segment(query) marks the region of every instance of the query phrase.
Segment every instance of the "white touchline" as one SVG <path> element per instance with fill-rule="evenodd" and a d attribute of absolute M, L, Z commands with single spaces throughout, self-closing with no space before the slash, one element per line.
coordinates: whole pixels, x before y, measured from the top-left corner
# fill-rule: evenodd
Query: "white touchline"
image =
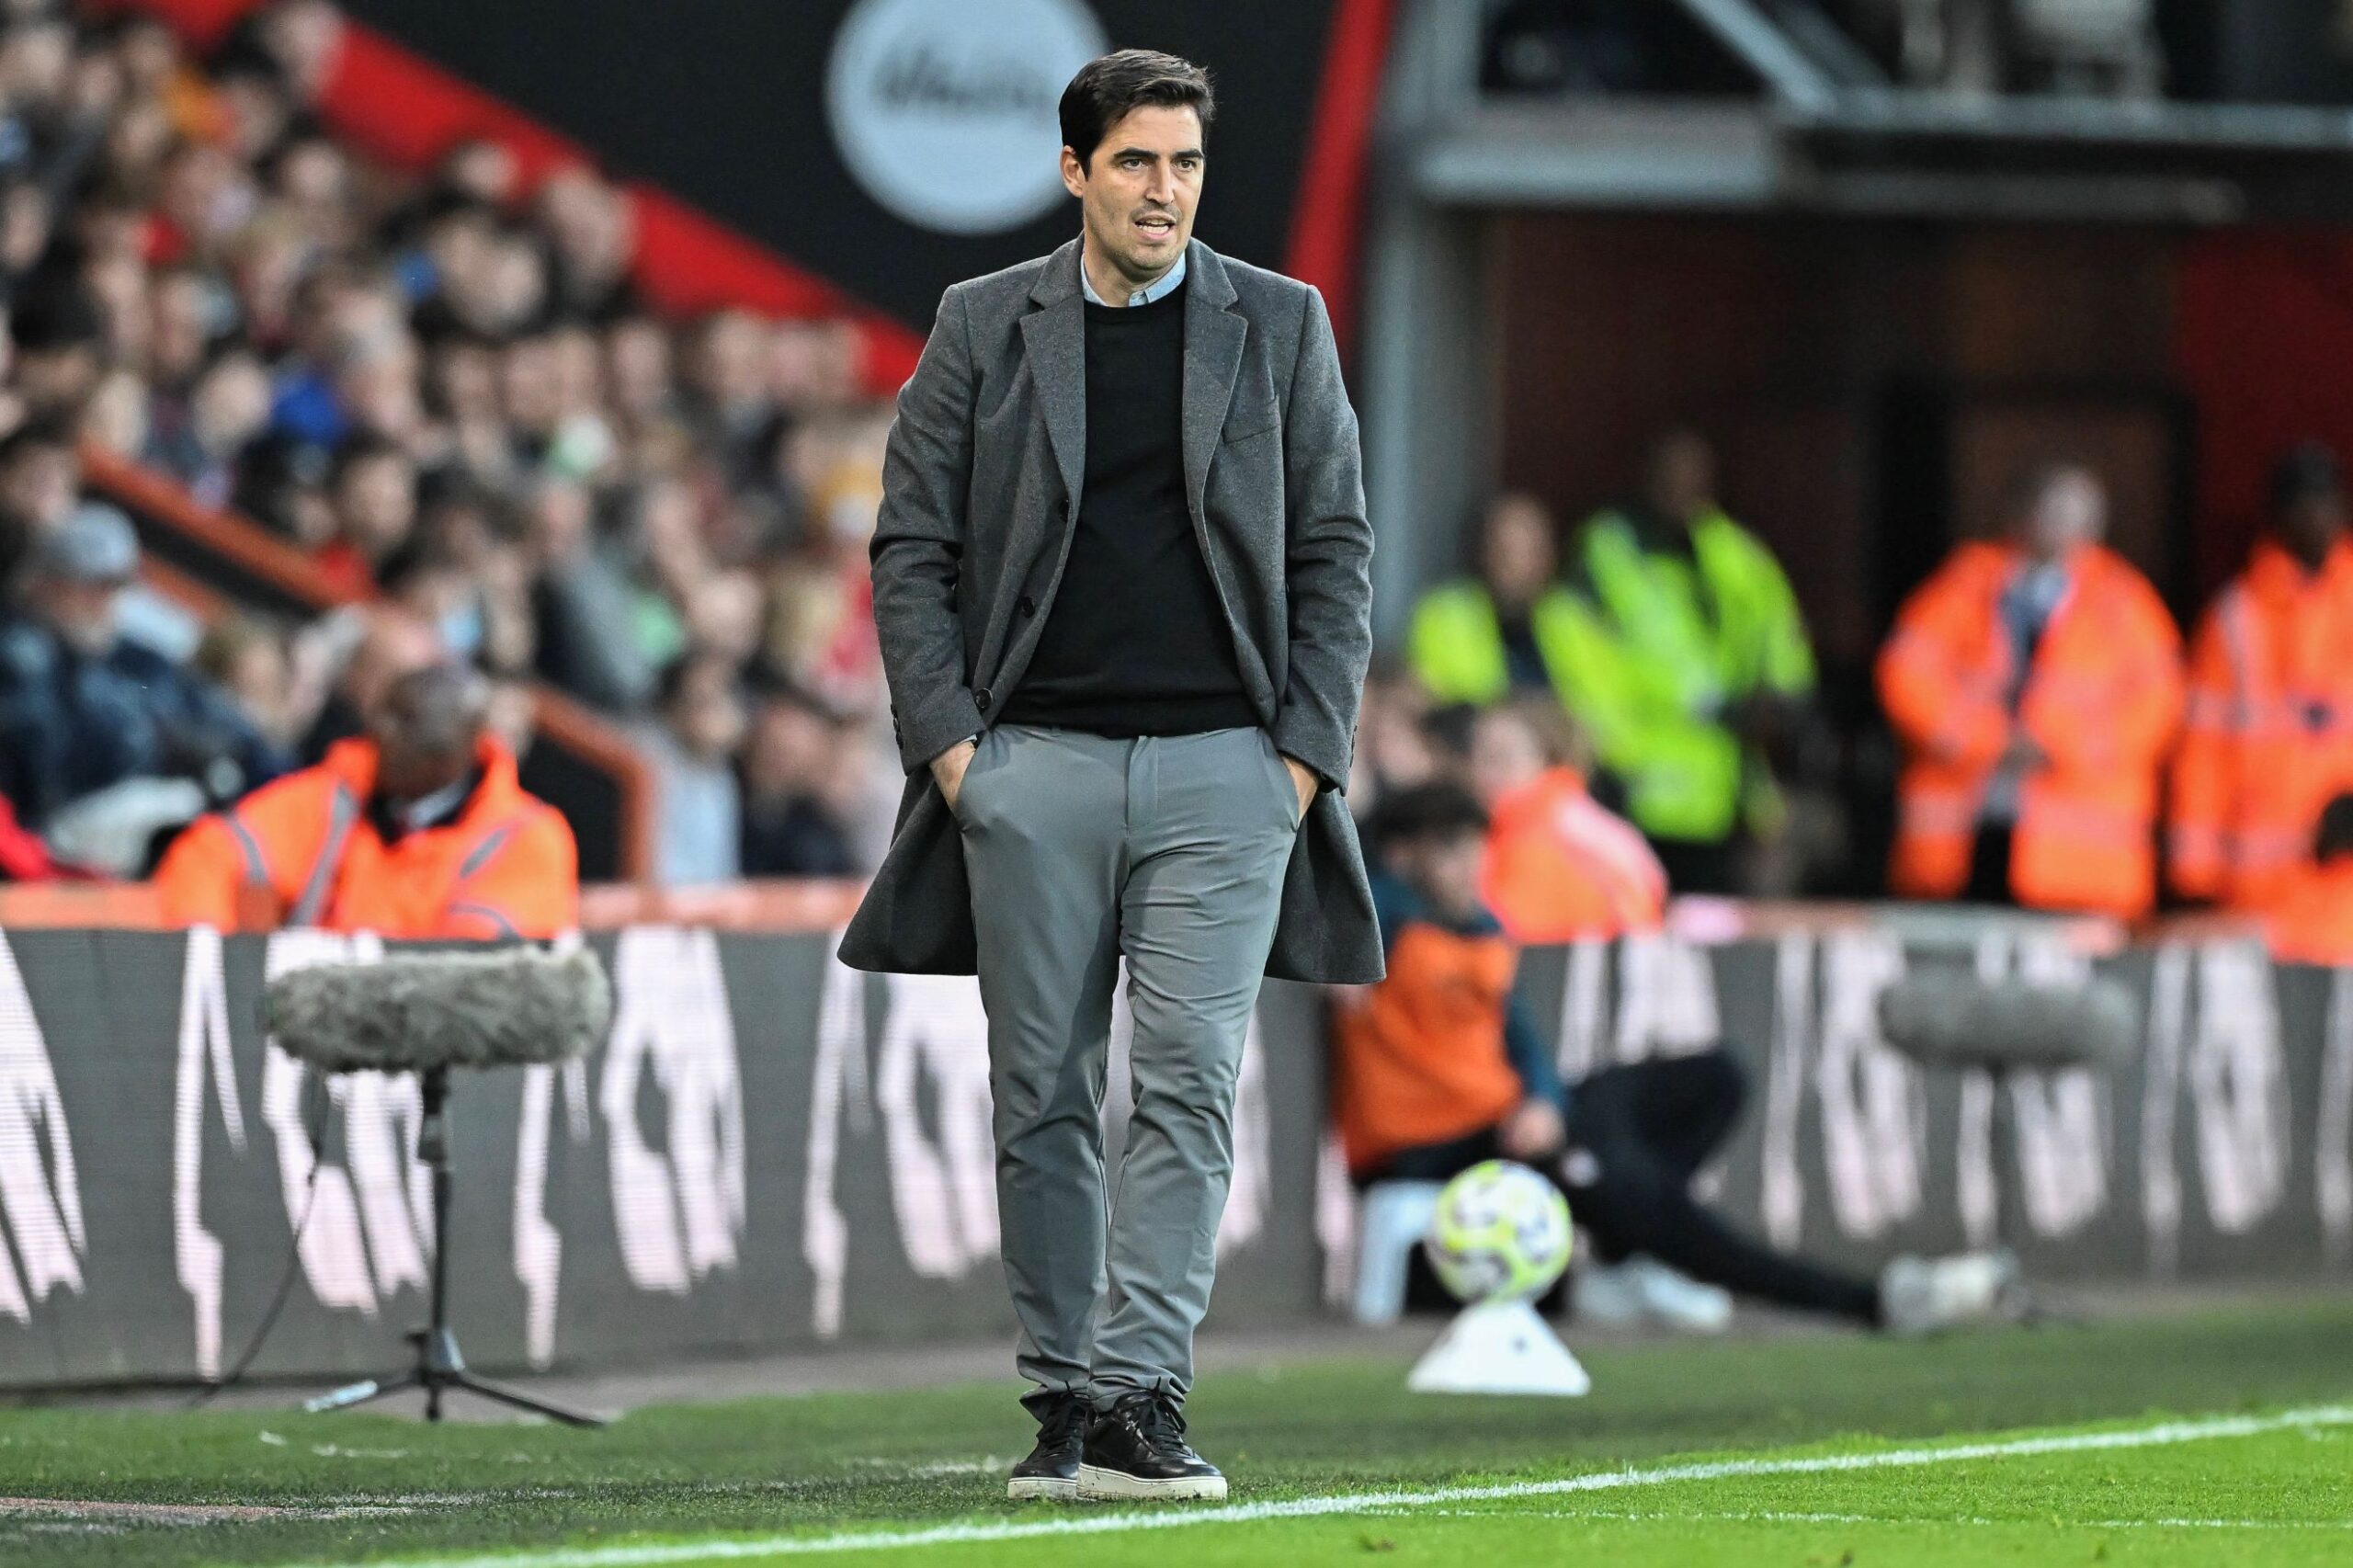
<path fill-rule="evenodd" d="M 1927 1466 L 1991 1459 L 2158 1447 L 2311 1427 L 2353 1426 L 2353 1404 L 2333 1404 L 2263 1415 L 2211 1416 L 2133 1428 L 2061 1434 L 1853 1454 L 1724 1460 L 1592 1472 L 1555 1480 L 1413 1491 L 1375 1492 L 1236 1505 L 1205 1509 L 1095 1514 L 1047 1520 L 973 1521 L 914 1529 L 727 1538 L 693 1541 L 564 1548 L 464 1557 L 396 1559 L 390 1568 L 641 1568 L 774 1556 L 869 1551 L 1188 1528 L 1598 1492 L 1743 1477 L 1824 1473 Z"/>

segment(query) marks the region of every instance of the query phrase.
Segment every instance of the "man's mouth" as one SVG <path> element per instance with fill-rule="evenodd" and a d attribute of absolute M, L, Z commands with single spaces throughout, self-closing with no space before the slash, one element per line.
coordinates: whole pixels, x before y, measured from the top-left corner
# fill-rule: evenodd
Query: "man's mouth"
<path fill-rule="evenodd" d="M 1174 235 L 1176 228 L 1175 221 L 1171 218 L 1155 215 L 1147 215 L 1136 221 L 1137 226 L 1143 233 L 1152 238 L 1166 238 Z"/>

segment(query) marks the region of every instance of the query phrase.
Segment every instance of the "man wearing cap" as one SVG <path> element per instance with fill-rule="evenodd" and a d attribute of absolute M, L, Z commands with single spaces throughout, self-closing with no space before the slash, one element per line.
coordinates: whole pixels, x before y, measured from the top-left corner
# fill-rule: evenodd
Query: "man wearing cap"
<path fill-rule="evenodd" d="M 122 634 L 124 597 L 137 576 L 140 551 L 130 521 L 111 506 L 83 504 L 33 546 L 19 599 L 0 619 L 0 789 L 28 825 L 44 829 L 71 804 L 139 778 L 172 777 L 193 779 L 211 800 L 231 798 L 283 772 L 289 763 L 222 694 L 164 654 Z"/>

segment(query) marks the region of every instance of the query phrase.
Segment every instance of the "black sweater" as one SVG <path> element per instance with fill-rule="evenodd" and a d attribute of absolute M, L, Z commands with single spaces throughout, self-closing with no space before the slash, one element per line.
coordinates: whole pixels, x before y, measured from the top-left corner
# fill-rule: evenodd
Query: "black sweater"
<path fill-rule="evenodd" d="M 999 716 L 1005 722 L 1074 729 L 1111 737 L 1190 733 L 1259 723 L 1242 683 L 1231 632 L 1202 553 L 1187 502 L 1181 459 L 1181 403 L 1186 284 L 1143 306 L 1112 307 L 1086 303 L 1086 462 L 1084 486 L 1067 561 L 1030 663 Z"/>

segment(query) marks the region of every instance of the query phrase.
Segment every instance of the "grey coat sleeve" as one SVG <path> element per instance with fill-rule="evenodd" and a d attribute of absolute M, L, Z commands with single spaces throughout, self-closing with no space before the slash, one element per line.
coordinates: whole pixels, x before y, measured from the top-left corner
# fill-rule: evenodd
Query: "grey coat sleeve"
<path fill-rule="evenodd" d="M 875 619 L 904 767 L 911 774 L 982 729 L 982 719 L 968 684 L 957 597 L 964 540 L 972 447 L 973 373 L 968 325 L 959 291 L 952 287 L 944 296 L 916 369 L 899 394 L 883 464 L 883 496 L 870 548 Z"/>
<path fill-rule="evenodd" d="M 1342 378 L 1336 341 L 1320 291 L 1308 288 L 1284 432 L 1289 632 L 1288 676 L 1273 732 L 1278 749 L 1311 767 L 1331 789 L 1344 790 L 1350 768 L 1358 706 L 1371 651 L 1370 563 L 1373 543 L 1363 493 L 1358 423 Z"/>

